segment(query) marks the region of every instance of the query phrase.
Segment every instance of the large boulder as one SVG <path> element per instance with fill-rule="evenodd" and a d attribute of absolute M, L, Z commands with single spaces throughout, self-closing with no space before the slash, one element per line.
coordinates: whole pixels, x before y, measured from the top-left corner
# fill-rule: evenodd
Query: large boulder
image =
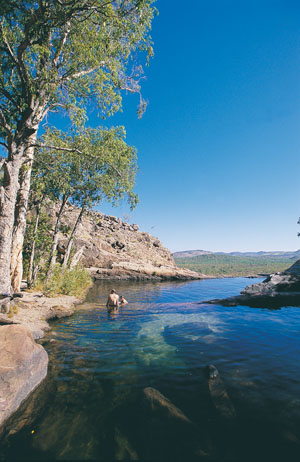
<path fill-rule="evenodd" d="M 0 349 L 1 353 L 0 360 L 0 427 L 9 416 L 16 411 L 22 402 L 39 384 L 45 377 L 47 373 L 48 359 L 47 353 L 41 345 L 36 344 L 30 331 L 27 327 L 20 325 L 8 325 L 0 327 Z"/>

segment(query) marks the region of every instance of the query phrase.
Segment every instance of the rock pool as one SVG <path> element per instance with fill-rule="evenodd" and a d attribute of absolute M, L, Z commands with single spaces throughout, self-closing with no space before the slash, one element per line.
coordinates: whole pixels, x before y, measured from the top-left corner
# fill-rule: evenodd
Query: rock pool
<path fill-rule="evenodd" d="M 300 309 L 291 307 L 276 310 L 242 307 L 225 307 L 210 305 L 197 305 L 198 301 L 235 295 L 249 283 L 249 278 L 232 278 L 175 283 L 97 282 L 90 291 L 86 301 L 74 316 L 52 323 L 53 329 L 45 346 L 49 354 L 51 365 L 46 383 L 32 394 L 30 419 L 25 404 L 16 417 L 15 433 L 12 425 L 11 435 L 2 442 L 0 460 L 18 459 L 45 460 L 180 460 L 181 456 L 170 440 L 160 443 L 151 429 L 151 416 L 144 413 L 141 397 L 145 387 L 152 387 L 158 390 L 185 414 L 205 434 L 206 446 L 214 461 L 247 461 L 300 460 Z M 221 419 L 210 396 L 206 370 L 210 363 L 217 367 L 236 412 L 236 420 L 228 422 Z M 106 297 L 112 286 L 130 302 L 116 314 L 109 314 L 105 307 Z"/>

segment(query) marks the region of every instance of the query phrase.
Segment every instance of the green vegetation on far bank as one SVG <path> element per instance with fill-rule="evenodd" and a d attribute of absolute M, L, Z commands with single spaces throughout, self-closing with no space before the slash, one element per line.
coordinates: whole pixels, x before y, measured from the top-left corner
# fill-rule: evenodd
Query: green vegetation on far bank
<path fill-rule="evenodd" d="M 219 276 L 223 277 L 230 276 L 248 276 L 260 274 L 269 274 L 285 270 L 293 264 L 297 259 L 284 258 L 260 257 L 253 257 L 235 256 L 210 254 L 212 255 L 201 255 L 194 257 L 178 257 L 174 259 L 178 267 L 185 268 L 208 275 Z"/>

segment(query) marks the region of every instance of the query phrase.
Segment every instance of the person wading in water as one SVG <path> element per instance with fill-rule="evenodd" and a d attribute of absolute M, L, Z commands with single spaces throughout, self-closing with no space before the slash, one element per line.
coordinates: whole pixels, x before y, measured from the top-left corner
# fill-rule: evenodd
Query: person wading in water
<path fill-rule="evenodd" d="M 123 306 L 127 304 L 128 304 L 127 300 L 125 299 L 123 295 L 121 295 L 120 298 L 120 305 Z"/>
<path fill-rule="evenodd" d="M 107 309 L 110 310 L 117 310 L 119 306 L 119 295 L 117 294 L 116 293 L 114 289 L 112 289 L 108 297 L 108 299 L 106 305 Z"/>

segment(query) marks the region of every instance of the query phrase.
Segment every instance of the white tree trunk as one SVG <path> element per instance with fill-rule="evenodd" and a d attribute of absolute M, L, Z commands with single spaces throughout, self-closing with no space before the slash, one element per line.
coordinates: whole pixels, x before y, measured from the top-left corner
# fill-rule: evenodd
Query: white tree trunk
<path fill-rule="evenodd" d="M 70 236 L 67 247 L 66 252 L 64 258 L 63 265 L 63 269 L 64 271 L 67 267 L 71 252 L 75 235 L 77 228 L 79 224 L 80 223 L 85 210 L 85 206 L 83 206 L 78 216 Z"/>
<path fill-rule="evenodd" d="M 56 255 L 58 243 L 59 233 L 59 228 L 60 226 L 63 213 L 68 197 L 64 195 L 61 205 L 57 218 L 54 230 L 52 245 L 51 249 L 50 258 L 49 268 L 47 274 L 47 280 L 50 278 L 53 273 L 54 268 L 56 263 Z"/>
<path fill-rule="evenodd" d="M 74 268 L 79 262 L 83 254 L 85 246 L 83 245 L 74 255 L 70 264 L 70 269 Z"/>
<path fill-rule="evenodd" d="M 39 221 L 41 208 L 41 202 L 36 208 L 36 218 L 34 231 L 33 236 L 32 248 L 31 249 L 29 265 L 28 271 L 27 284 L 28 288 L 31 288 L 33 281 L 33 267 L 35 252 L 36 237 L 37 235 Z"/>
<path fill-rule="evenodd" d="M 11 261 L 11 281 L 13 292 L 16 293 L 20 292 L 23 273 L 23 250 L 24 238 L 26 227 L 26 216 L 30 190 L 30 186 L 32 167 L 34 152 L 34 147 L 30 147 L 26 149 L 25 156 L 25 160 L 21 169 L 19 183 L 20 181 L 20 187 L 18 192 L 15 213 L 15 217 L 12 240 Z M 36 140 L 36 134 L 30 140 L 30 144 L 34 144 Z"/>
<path fill-rule="evenodd" d="M 22 151 L 19 149 L 13 160 L 8 159 L 3 166 L 4 174 L 3 186 L 1 187 L 0 208 L 0 294 L 7 293 L 11 294 L 11 287 L 10 268 L 11 256 L 12 238 L 15 214 L 15 207 L 19 185 L 19 174 L 22 163 Z"/>

